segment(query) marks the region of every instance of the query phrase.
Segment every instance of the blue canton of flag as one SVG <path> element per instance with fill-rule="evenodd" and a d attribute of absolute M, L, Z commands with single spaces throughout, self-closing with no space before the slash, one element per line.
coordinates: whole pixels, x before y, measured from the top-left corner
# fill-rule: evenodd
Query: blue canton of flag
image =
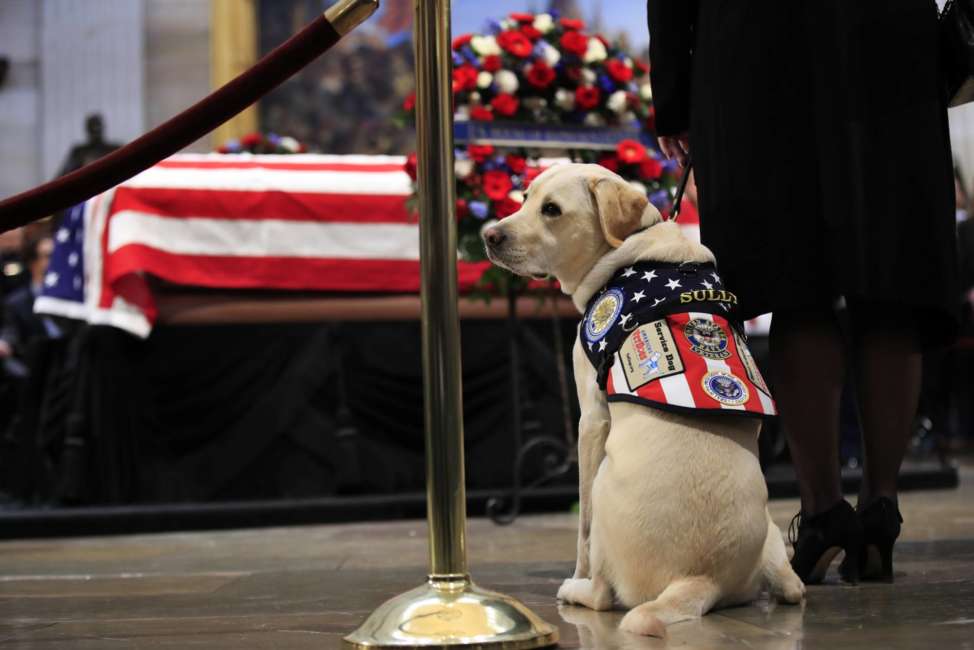
<path fill-rule="evenodd" d="M 67 313 L 84 307 L 84 269 L 83 256 L 84 234 L 84 211 L 85 203 L 81 203 L 69 209 L 66 213 L 61 225 L 54 234 L 55 246 L 44 279 L 39 301 L 46 304 L 40 311 L 68 316 L 77 314 Z"/>

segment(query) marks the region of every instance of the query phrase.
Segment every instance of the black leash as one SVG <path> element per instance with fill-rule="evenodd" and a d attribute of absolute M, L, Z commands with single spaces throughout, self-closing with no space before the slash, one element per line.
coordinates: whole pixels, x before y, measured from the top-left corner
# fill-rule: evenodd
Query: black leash
<path fill-rule="evenodd" d="M 679 215 L 682 204 L 683 197 L 692 169 L 692 161 L 688 160 L 686 167 L 684 169 L 683 174 L 677 189 L 671 213 L 670 221 L 676 221 Z"/>

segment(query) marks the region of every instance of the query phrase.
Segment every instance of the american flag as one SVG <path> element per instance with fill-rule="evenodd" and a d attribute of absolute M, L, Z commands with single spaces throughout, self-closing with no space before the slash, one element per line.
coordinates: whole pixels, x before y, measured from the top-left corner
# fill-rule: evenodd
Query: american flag
<path fill-rule="evenodd" d="M 175 155 L 109 191 L 73 208 L 55 235 L 56 245 L 43 290 L 34 311 L 114 325 L 144 338 L 150 333 L 157 315 L 148 275 L 177 285 L 229 289 L 279 289 L 330 292 L 416 293 L 420 283 L 418 222 L 405 204 L 413 189 L 402 157 L 304 155 L 284 156 Z M 487 265 L 483 263 L 459 264 L 460 289 L 471 289 Z"/>

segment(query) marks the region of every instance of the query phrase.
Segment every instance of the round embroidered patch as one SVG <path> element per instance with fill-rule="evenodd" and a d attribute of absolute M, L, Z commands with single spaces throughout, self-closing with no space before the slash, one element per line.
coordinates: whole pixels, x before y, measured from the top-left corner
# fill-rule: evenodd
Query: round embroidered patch
<path fill-rule="evenodd" d="M 749 398 L 749 392 L 744 382 L 739 378 L 729 372 L 719 371 L 714 371 L 706 374 L 701 381 L 704 391 L 711 397 L 722 404 L 736 406 L 746 403 Z"/>
<path fill-rule="evenodd" d="M 585 328 L 586 338 L 591 342 L 596 342 L 602 339 L 608 332 L 620 314 L 624 303 L 624 296 L 621 290 L 615 288 L 611 288 L 598 298 L 592 306 L 586 319 Z"/>
<path fill-rule="evenodd" d="M 714 360 L 722 360 L 732 356 L 728 347 L 728 336 L 721 326 L 711 320 L 702 318 L 694 318 L 687 323 L 684 328 L 684 334 L 691 345 L 691 351 L 704 357 Z"/>

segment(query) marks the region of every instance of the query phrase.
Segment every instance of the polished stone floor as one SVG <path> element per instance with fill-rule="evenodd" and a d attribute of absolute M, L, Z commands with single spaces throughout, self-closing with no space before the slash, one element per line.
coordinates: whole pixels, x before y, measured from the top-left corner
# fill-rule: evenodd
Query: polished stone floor
<path fill-rule="evenodd" d="M 323 650 L 341 647 L 340 639 L 383 600 L 422 582 L 427 554 L 423 522 L 396 522 L 222 532 L 0 542 L 0 650 L 19 648 L 62 650 L 153 649 L 168 648 Z M 716 612 L 701 620 L 670 626 L 667 640 L 634 637 L 615 630 L 622 613 L 599 614 L 583 609 L 555 605 L 555 589 L 573 568 L 575 523 L 571 515 L 526 516 L 510 527 L 497 527 L 483 519 L 469 522 L 469 545 L 472 573 L 479 584 L 517 596 L 547 620 L 559 624 L 563 648 L 750 648 L 754 649 L 939 648 L 974 648 L 974 468 L 962 470 L 962 488 L 953 491 L 907 493 L 901 498 L 906 528 L 896 551 L 896 583 L 853 586 L 832 583 L 810 589 L 804 607 L 776 606 L 768 602 Z M 771 510 L 783 530 L 796 509 L 795 501 L 774 501 Z"/>

